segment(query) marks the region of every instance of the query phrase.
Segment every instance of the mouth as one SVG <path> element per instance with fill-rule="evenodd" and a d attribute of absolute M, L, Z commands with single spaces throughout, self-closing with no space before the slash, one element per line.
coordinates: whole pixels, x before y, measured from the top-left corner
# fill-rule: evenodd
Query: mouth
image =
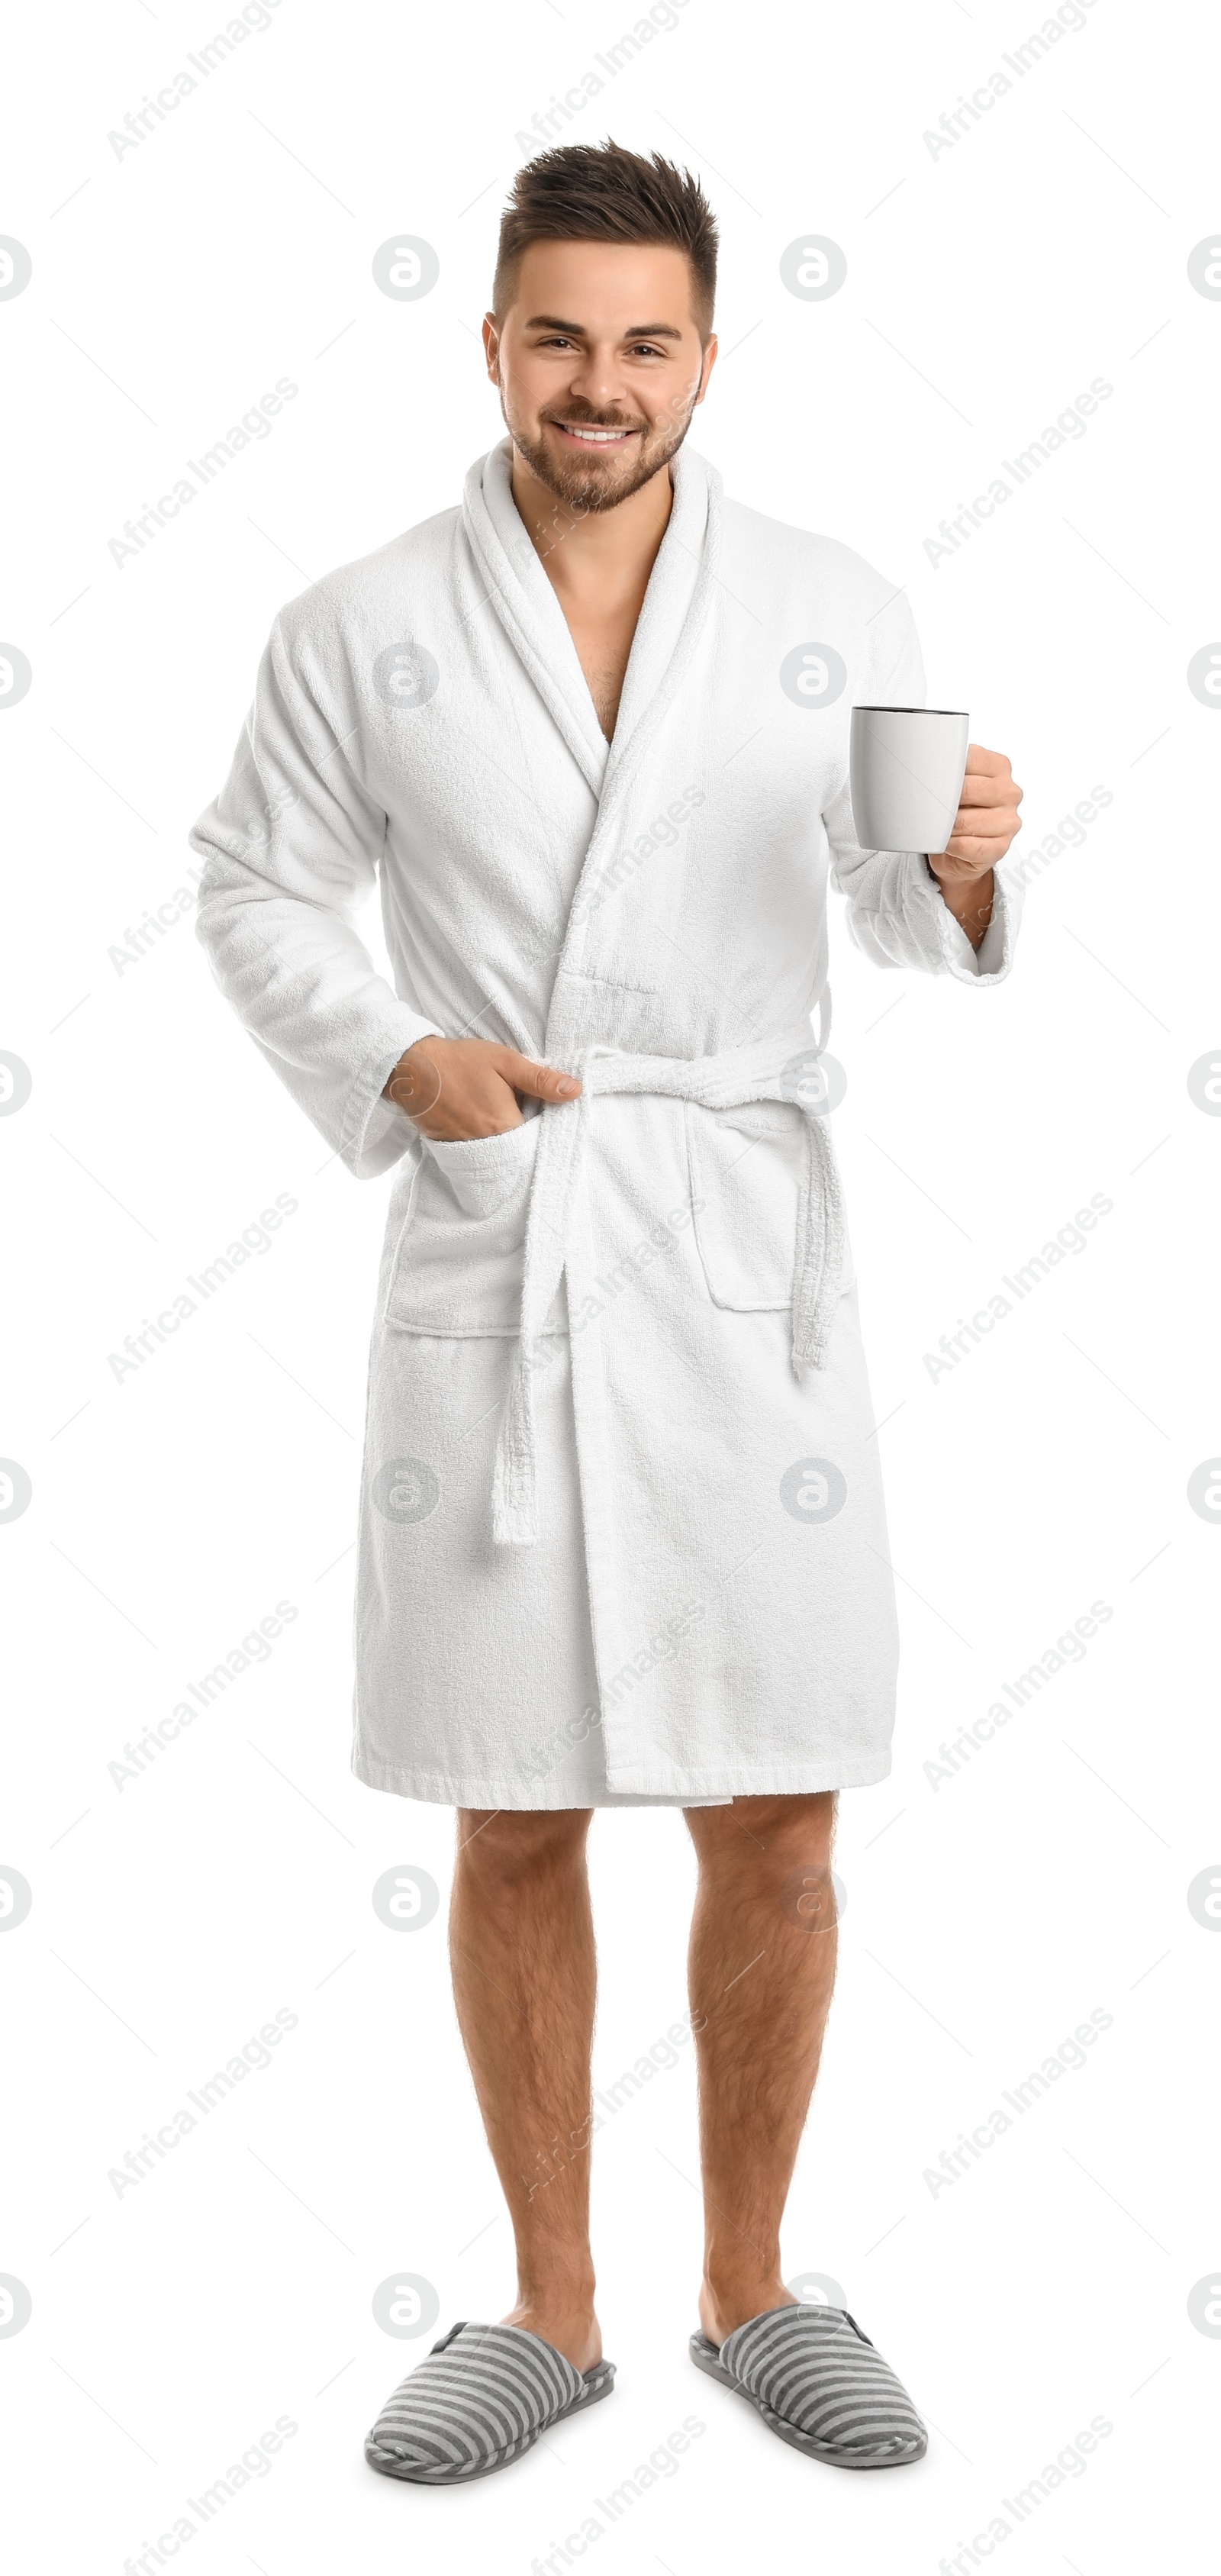
<path fill-rule="evenodd" d="M 600 453 L 622 452 L 630 442 L 641 434 L 639 430 L 550 422 L 549 426 L 566 442 L 587 452 L 593 450 Z"/>

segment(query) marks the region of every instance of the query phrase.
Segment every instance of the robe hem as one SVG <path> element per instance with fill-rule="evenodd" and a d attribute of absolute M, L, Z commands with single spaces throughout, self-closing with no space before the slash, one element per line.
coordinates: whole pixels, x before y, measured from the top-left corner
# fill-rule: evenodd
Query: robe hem
<path fill-rule="evenodd" d="M 815 1762 L 776 1765 L 764 1770 L 742 1768 L 732 1772 L 643 1784 L 637 1778 L 608 1785 L 601 1795 L 543 1794 L 543 1784 L 465 1779 L 378 1762 L 357 1742 L 352 1751 L 351 1771 L 366 1786 L 426 1803 L 507 1811 L 548 1811 L 632 1803 L 670 1805 L 727 1802 L 737 1796 L 813 1794 L 874 1785 L 889 1775 L 892 1766 L 890 1745 L 852 1761 L 831 1757 Z"/>

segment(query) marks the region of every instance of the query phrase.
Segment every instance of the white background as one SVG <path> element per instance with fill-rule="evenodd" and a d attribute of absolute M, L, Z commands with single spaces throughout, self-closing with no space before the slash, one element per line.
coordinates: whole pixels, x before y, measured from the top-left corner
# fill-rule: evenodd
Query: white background
<path fill-rule="evenodd" d="M 1221 1850 L 1204 1642 L 1221 1534 L 1188 1505 L 1187 1478 L 1219 1442 L 1211 1207 L 1221 1126 L 1189 1097 L 1188 1068 L 1219 1046 L 1214 822 L 1221 715 L 1187 687 L 1189 658 L 1221 635 L 1215 514 L 1218 303 L 1188 283 L 1187 256 L 1216 222 L 1216 37 L 1203 12 L 1105 0 L 935 158 L 922 137 L 1042 22 L 1014 0 L 743 10 L 692 0 L 558 137 L 663 148 L 700 170 L 722 221 L 721 360 L 695 438 L 741 501 L 844 539 L 910 591 L 935 704 L 969 706 L 975 739 L 1008 750 L 1025 793 L 1024 852 L 1101 783 L 1114 801 L 1030 886 L 1017 973 L 996 993 L 868 968 L 836 925 L 834 1049 L 849 1077 L 837 1118 L 884 1455 L 904 1641 L 894 1773 L 843 1802 L 837 1865 L 849 1895 L 828 2053 L 784 2232 L 785 2273 L 828 2272 L 935 2426 L 926 2462 L 898 2477 L 847 2478 L 803 2460 L 688 2365 L 700 2249 L 691 2047 L 603 2125 L 595 2144 L 595 2237 L 615 2397 L 492 2485 L 432 2494 L 370 2475 L 360 2441 L 391 2385 L 427 2349 L 374 2323 L 372 2293 L 400 2266 L 435 2284 L 442 2327 L 511 2303 L 510 2245 L 451 2014 L 442 1913 L 407 1936 L 376 1919 L 370 1889 L 396 1863 L 450 1878 L 451 1817 L 363 1789 L 347 1773 L 351 1572 L 366 1345 L 386 1184 L 357 1187 L 301 1118 L 215 993 L 187 916 L 122 973 L 108 952 L 186 880 L 185 833 L 225 774 L 273 612 L 310 579 L 458 499 L 465 467 L 502 433 L 476 339 L 519 132 L 635 21 L 601 0 L 450 12 L 293 0 L 121 159 L 107 136 L 226 22 L 196 0 L 128 0 L 13 21 L 2 229 L 30 249 L 32 282 L 3 305 L 10 538 L 0 629 L 33 666 L 29 694 L 0 710 L 11 848 L 1 1046 L 30 1066 L 32 1097 L 0 1124 L 8 1218 L 1 1448 L 33 1481 L 30 1507 L 1 1528 L 10 1677 L 2 1861 L 30 1881 L 33 1909 L 0 1943 L 6 2014 L 1 2269 L 29 2287 L 31 2321 L 0 2344 L 16 2566 L 120 2573 L 282 2415 L 298 2429 L 182 2549 L 197 2572 L 531 2566 L 594 2515 L 599 2567 L 935 2570 L 1000 2515 L 1012 2569 L 1197 2563 L 1221 2343 L 1189 2320 L 1188 2295 L 1219 2261 L 1210 2004 L 1221 1948 L 1186 1896 Z M 691 1856 L 675 1814 L 603 1814 L 591 1838 L 603 1963 L 596 2080 L 610 2084 L 682 2014 Z M 272 429 L 120 570 L 106 542 L 284 375 L 300 388 Z M 121 1383 L 107 1359 L 281 1192 L 299 1203 L 272 1243 Z M 121 2197 L 107 2175 L 281 2007 L 298 2017 L 272 2060 Z M 933 567 L 922 542 L 1098 376 L 1114 393 L 989 523 Z M 923 1359 L 1097 1192 L 1114 1203 L 1096 1231 L 950 1372 L 932 1379 Z M 298 1616 L 209 1713 L 122 1786 L 107 1767 L 283 1599 Z M 934 2194 L 925 2172 L 1095 2009 L 1112 2026 L 980 2162 Z M 1114 1615 L 1007 1728 L 936 1785 L 923 1767 L 1097 1599 Z M 778 262 L 804 226 L 844 245 L 848 282 L 823 305 L 787 293 Z M 370 262 L 397 226 L 437 246 L 440 283 L 416 304 L 381 295 Z M 614 2518 L 595 2507 L 690 2415 L 708 2429 Z M 1011 2498 L 1098 2416 L 1114 2429 L 1020 2519 Z"/>

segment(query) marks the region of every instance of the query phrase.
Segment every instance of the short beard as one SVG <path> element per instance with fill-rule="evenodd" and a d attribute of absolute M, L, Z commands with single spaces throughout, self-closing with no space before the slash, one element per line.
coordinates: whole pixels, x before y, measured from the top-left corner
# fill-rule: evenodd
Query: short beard
<path fill-rule="evenodd" d="M 652 438 L 643 436 L 635 462 L 625 478 L 611 485 L 605 475 L 582 465 L 575 456 L 571 464 L 555 458 L 543 440 L 529 440 L 505 418 L 513 444 L 537 478 L 562 505 L 583 516 L 611 510 L 646 485 L 673 458 L 688 433 L 694 406 L 676 433 L 657 432 Z M 592 421 L 577 425 L 610 427 L 615 424 Z"/>

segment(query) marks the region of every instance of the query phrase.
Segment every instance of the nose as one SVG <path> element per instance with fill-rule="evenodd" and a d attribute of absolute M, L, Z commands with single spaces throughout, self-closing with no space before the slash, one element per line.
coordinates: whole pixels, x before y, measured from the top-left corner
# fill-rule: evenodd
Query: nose
<path fill-rule="evenodd" d="M 570 381 L 570 393 L 594 410 L 610 410 L 624 412 L 630 410 L 620 381 L 613 352 L 609 350 L 593 349 L 576 359 Z"/>

